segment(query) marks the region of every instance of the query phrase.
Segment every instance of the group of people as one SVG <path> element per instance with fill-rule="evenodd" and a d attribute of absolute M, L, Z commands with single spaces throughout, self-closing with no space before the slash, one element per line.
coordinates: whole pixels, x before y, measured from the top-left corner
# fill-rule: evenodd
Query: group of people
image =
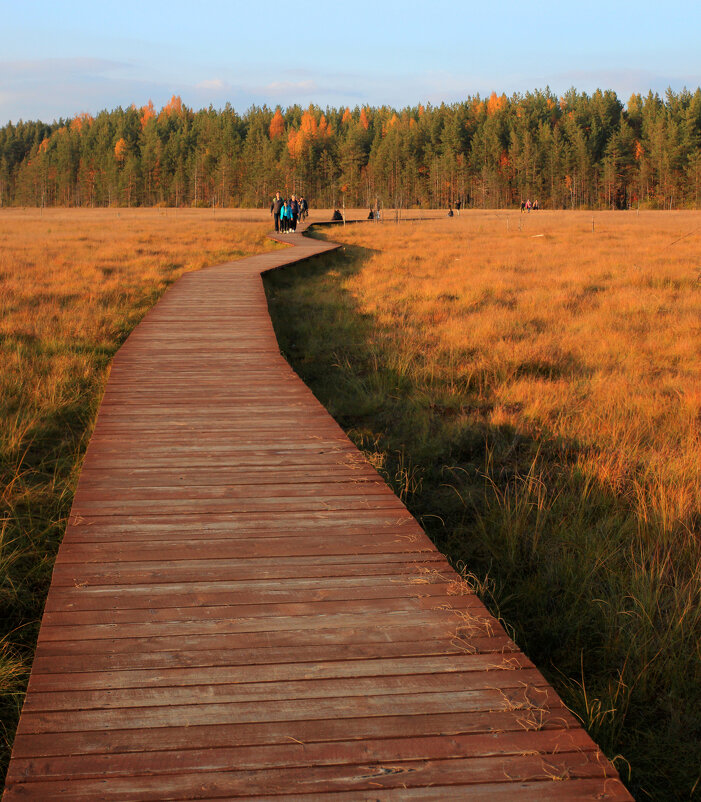
<path fill-rule="evenodd" d="M 273 199 L 270 207 L 270 211 L 274 219 L 275 231 L 278 233 L 295 233 L 298 221 L 303 221 L 308 214 L 308 205 L 306 199 L 300 195 L 299 199 L 294 193 L 289 200 L 283 199 L 280 192 L 276 192 L 275 198 Z"/>
<path fill-rule="evenodd" d="M 532 210 L 539 210 L 539 203 L 537 199 L 531 203 L 530 199 L 526 200 L 521 202 L 520 209 L 522 213 L 524 211 L 529 212 Z"/>

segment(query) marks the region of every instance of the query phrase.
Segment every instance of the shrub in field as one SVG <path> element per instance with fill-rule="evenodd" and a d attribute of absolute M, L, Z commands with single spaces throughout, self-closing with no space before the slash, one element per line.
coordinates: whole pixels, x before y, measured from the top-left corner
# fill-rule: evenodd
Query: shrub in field
<path fill-rule="evenodd" d="M 299 372 L 393 486 L 438 545 L 464 573 L 620 769 L 639 799 L 688 799 L 699 791 L 701 682 L 701 546 L 698 539 L 701 504 L 701 399 L 699 213 L 610 213 L 588 213 L 472 213 L 436 222 L 352 226 L 332 234 L 346 243 L 345 250 L 314 267 L 297 267 L 269 277 L 269 299 L 283 349 Z"/>

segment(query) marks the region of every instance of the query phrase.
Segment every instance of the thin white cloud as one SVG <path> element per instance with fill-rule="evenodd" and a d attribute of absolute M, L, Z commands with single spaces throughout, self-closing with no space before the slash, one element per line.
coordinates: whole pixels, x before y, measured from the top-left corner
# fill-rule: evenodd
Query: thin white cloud
<path fill-rule="evenodd" d="M 197 89 L 209 90 L 207 89 L 219 90 L 224 89 L 228 86 L 225 82 L 218 78 L 201 81 L 194 86 Z"/>

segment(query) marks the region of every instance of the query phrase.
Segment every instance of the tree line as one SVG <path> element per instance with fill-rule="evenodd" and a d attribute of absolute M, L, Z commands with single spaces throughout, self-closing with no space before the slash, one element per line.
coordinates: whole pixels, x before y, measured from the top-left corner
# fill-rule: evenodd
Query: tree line
<path fill-rule="evenodd" d="M 152 104 L 78 116 L 49 124 L 38 122 L 9 123 L 0 129 L 0 206 L 266 206 L 277 188 L 287 195 L 301 192 L 317 207 L 355 206 L 444 207 L 459 200 L 466 206 L 496 208 L 514 206 L 528 198 L 550 208 L 698 208 L 701 200 L 701 90 L 632 95 L 625 106 L 613 91 L 598 90 L 591 95 L 572 89 L 559 98 L 548 89 L 525 94 L 480 96 L 441 106 L 328 108 L 291 106 L 285 110 L 254 106 L 241 116 L 229 104 L 223 109 L 190 110 L 176 95 L 158 112 Z"/>

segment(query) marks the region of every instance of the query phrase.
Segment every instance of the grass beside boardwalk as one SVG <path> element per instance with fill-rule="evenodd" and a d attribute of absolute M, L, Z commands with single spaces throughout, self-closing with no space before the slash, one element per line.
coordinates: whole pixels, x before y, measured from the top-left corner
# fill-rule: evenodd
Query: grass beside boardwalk
<path fill-rule="evenodd" d="M 128 334 L 171 282 L 184 272 L 277 247 L 265 238 L 267 215 L 239 212 L 166 210 L 0 211 L 0 487 L 2 492 L 0 522 L 0 777 L 4 777 L 12 740 L 23 698 L 55 555 L 65 526 L 80 466 L 103 389 L 110 359 Z"/>
<path fill-rule="evenodd" d="M 701 499 L 701 261 L 701 213 L 542 213 L 528 215 L 476 212 L 436 222 L 367 224 L 335 229 L 327 236 L 348 243 L 343 252 L 268 275 L 269 303 L 284 353 L 455 564 L 555 686 L 617 767 L 638 799 L 687 800 L 701 795 L 701 546 L 699 542 Z"/>

